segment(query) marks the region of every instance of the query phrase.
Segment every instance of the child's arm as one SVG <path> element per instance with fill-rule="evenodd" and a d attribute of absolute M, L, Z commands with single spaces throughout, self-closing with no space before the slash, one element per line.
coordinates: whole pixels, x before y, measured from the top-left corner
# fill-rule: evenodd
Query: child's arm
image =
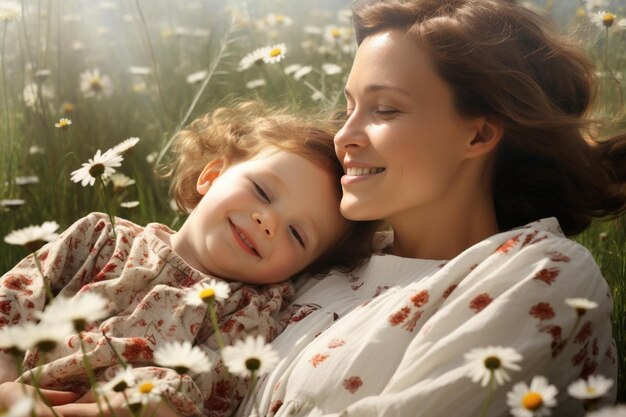
<path fill-rule="evenodd" d="M 0 384 L 0 409 L 9 409 L 11 405 L 15 404 L 24 397 L 34 397 L 35 388 L 29 385 L 23 384 L 16 382 L 7 382 Z M 49 403 L 54 406 L 58 406 L 69 403 L 76 400 L 77 394 L 71 392 L 67 392 L 41 389 L 41 392 L 46 398 Z M 41 400 L 37 400 L 35 404 L 35 415 L 39 417 L 53 417 L 53 413 L 45 403 Z"/>
<path fill-rule="evenodd" d="M 106 401 L 100 397 L 102 415 L 98 406 L 93 399 L 91 392 L 89 392 L 75 402 L 56 406 L 54 408 L 56 412 L 64 417 L 127 417 L 134 417 L 126 405 L 126 401 L 122 393 L 108 394 Z M 146 408 L 140 412 L 142 415 L 154 417 L 180 417 L 174 410 L 162 403 L 157 404 L 148 404 Z"/>

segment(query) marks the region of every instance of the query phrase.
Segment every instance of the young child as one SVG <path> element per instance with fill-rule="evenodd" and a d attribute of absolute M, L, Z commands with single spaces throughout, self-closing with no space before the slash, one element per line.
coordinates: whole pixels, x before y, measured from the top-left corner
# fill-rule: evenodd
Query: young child
<path fill-rule="evenodd" d="M 79 293 L 95 293 L 107 299 L 108 317 L 88 325 L 82 336 L 98 381 L 110 378 L 118 362 L 109 344 L 133 367 L 137 377 L 158 379 L 170 383 L 166 394 L 179 415 L 228 415 L 247 391 L 249 381 L 226 377 L 219 359 L 219 350 L 205 306 L 198 307 L 186 304 L 185 297 L 199 285 L 217 277 L 227 281 L 232 295 L 215 305 L 225 345 L 248 334 L 263 335 L 269 342 L 284 328 L 294 311 L 283 310 L 295 290 L 288 278 L 302 272 L 316 273 L 334 266 L 350 269 L 367 256 L 373 223 L 348 222 L 339 213 L 341 166 L 334 154 L 333 135 L 284 111 L 269 109 L 250 101 L 199 118 L 178 134 L 173 147 L 178 158 L 169 173 L 173 178 L 171 189 L 181 209 L 192 212 L 177 233 L 156 222 L 142 227 L 120 218 L 115 221 L 116 239 L 112 237 L 109 217 L 95 212 L 80 220 L 36 253 L 41 269 L 40 273 L 32 254 L 0 278 L 0 328 L 33 321 L 47 303 L 42 273 L 55 295 L 71 297 Z M 48 353 L 39 381 L 42 388 L 84 393 L 88 386 L 77 335 Z M 157 345 L 173 341 L 189 341 L 205 350 L 215 365 L 213 372 L 180 378 L 173 370 L 153 366 L 152 355 Z M 37 367 L 38 353 L 27 352 L 24 362 L 25 371 Z M 4 369 L 10 365 L 5 355 Z"/>

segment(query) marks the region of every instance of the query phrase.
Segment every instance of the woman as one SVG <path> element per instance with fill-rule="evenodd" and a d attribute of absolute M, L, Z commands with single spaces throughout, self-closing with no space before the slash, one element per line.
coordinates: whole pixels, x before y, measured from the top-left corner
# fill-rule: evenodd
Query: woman
<path fill-rule="evenodd" d="M 551 410 L 557 415 L 580 416 L 585 413 L 582 402 L 568 395 L 567 386 L 578 379 L 597 374 L 615 380 L 617 355 L 610 331 L 611 299 L 609 289 L 589 252 L 564 236 L 584 231 L 593 217 L 623 214 L 626 208 L 626 136 L 600 142 L 588 138 L 588 113 L 596 88 L 592 63 L 577 47 L 558 35 L 544 19 L 508 0 L 415 0 L 406 2 L 384 1 L 355 6 L 358 51 L 346 86 L 347 120 L 335 138 L 336 153 L 344 166 L 342 213 L 352 220 L 386 219 L 394 231 L 393 241 L 386 251 L 350 277 L 335 273 L 316 284 L 309 281 L 296 300 L 306 310 L 274 343 L 284 359 L 258 389 L 260 415 L 331 416 L 414 416 L 543 415 Z M 250 400 L 239 414 L 246 415 L 254 408 Z M 605 399 L 609 403 L 615 399 L 615 385 Z"/>

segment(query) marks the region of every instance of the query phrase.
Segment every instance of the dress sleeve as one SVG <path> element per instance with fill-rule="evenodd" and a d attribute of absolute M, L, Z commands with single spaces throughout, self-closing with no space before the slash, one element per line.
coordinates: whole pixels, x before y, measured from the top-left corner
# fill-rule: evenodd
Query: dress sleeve
<path fill-rule="evenodd" d="M 114 246 L 113 238 L 109 236 L 110 223 L 104 214 L 93 213 L 75 222 L 56 239 L 25 258 L 0 278 L 0 328 L 9 325 L 16 325 L 31 320 L 33 311 L 42 310 L 46 300 L 44 277 L 55 295 L 71 282 L 78 291 L 82 283 L 93 278 L 92 273 L 99 264 L 103 264 L 102 258 L 108 258 L 111 251 L 106 249 Z M 33 256 L 37 256 L 37 263 Z"/>
<path fill-rule="evenodd" d="M 394 340 L 387 341 L 388 349 L 406 349 L 391 378 L 380 394 L 362 398 L 334 416 L 412 416 L 419 417 L 478 416 L 488 394 L 486 389 L 466 376 L 473 365 L 465 363 L 464 355 L 472 349 L 490 346 L 511 347 L 522 355 L 520 371 L 508 371 L 512 381 L 496 387 L 487 415 L 510 415 L 506 394 L 516 382 L 524 381 L 529 384 L 533 376 L 541 375 L 558 388 L 556 415 L 581 416 L 585 414 L 581 402 L 568 396 L 566 387 L 580 377 L 598 374 L 616 380 L 616 351 L 612 337 L 610 319 L 612 304 L 609 288 L 592 256 L 585 248 L 570 240 L 552 235 L 531 241 L 530 234 L 521 234 L 501 245 L 490 255 L 471 267 L 472 271 L 456 284 L 445 289 L 442 300 L 432 315 L 405 347 L 394 346 Z M 596 302 L 598 307 L 581 313 L 564 302 L 569 298 L 583 298 Z M 441 274 L 454 274 L 454 264 Z M 607 402 L 616 397 L 614 390 Z"/>

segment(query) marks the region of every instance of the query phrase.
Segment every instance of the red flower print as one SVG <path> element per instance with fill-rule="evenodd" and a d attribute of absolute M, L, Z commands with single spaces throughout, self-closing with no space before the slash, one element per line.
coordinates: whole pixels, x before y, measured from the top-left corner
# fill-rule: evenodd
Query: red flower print
<path fill-rule="evenodd" d="M 102 220 L 96 224 L 95 229 L 94 227 L 95 232 L 99 232 L 100 231 L 104 228 L 105 224 L 106 223 Z"/>
<path fill-rule="evenodd" d="M 581 344 L 585 343 L 590 336 L 591 336 L 592 330 L 591 321 L 586 321 L 583 325 L 578 333 L 574 339 L 574 343 Z"/>
<path fill-rule="evenodd" d="M 591 359 L 587 359 L 584 364 L 580 374 L 579 377 L 585 379 L 586 379 L 591 375 L 595 373 L 598 366 L 597 362 Z"/>
<path fill-rule="evenodd" d="M 122 355 L 128 362 L 133 361 L 139 359 L 152 359 L 153 351 L 147 344 L 146 340 L 138 337 L 134 337 L 126 344 Z"/>
<path fill-rule="evenodd" d="M 593 339 L 592 348 L 592 353 L 594 357 L 597 357 L 599 353 L 598 340 L 599 339 L 595 338 Z"/>
<path fill-rule="evenodd" d="M 97 275 L 94 279 L 93 281 L 96 282 L 103 280 L 106 278 L 106 273 L 110 272 L 116 269 L 117 265 L 114 263 L 107 263 Z"/>
<path fill-rule="evenodd" d="M 1 302 L 0 303 L 0 313 L 5 314 L 3 315 L 8 315 L 10 314 L 12 309 L 10 301 L 3 301 Z"/>
<path fill-rule="evenodd" d="M 403 322 L 408 316 L 409 312 L 410 314 L 410 309 L 407 307 L 403 307 L 398 311 L 392 314 L 388 319 L 392 326 L 396 326 Z"/>
<path fill-rule="evenodd" d="M 552 251 L 547 253 L 548 256 L 551 261 L 556 262 L 570 262 L 570 258 L 567 256 L 557 251 Z"/>
<path fill-rule="evenodd" d="M 493 301 L 493 300 L 490 295 L 486 293 L 482 293 L 482 294 L 477 295 L 474 299 L 470 301 L 469 307 L 474 310 L 477 313 L 481 311 Z"/>
<path fill-rule="evenodd" d="M 32 295 L 33 293 L 32 291 L 26 288 L 32 284 L 32 279 L 26 276 L 22 275 L 17 276 L 13 275 L 7 277 L 4 282 L 4 287 L 10 290 L 17 291 L 22 293 L 26 295 Z"/>
<path fill-rule="evenodd" d="M 511 248 L 515 246 L 519 239 L 520 235 L 515 236 L 504 243 L 496 249 L 495 253 L 508 253 Z"/>
<path fill-rule="evenodd" d="M 333 349 L 342 346 L 346 343 L 345 340 L 339 339 L 334 339 L 330 341 L 328 345 L 328 348 Z"/>
<path fill-rule="evenodd" d="M 551 285 L 559 274 L 559 269 L 557 268 L 544 268 L 536 273 L 533 279 L 539 280 L 549 285 Z"/>
<path fill-rule="evenodd" d="M 271 405 L 270 409 L 270 413 L 273 414 L 277 413 L 280 408 L 283 404 L 284 403 L 280 400 L 277 400 Z"/>
<path fill-rule="evenodd" d="M 448 298 L 451 293 L 455 290 L 457 286 L 456 284 L 452 284 L 447 288 L 443 294 L 443 298 L 446 299 Z"/>
<path fill-rule="evenodd" d="M 536 230 L 526 235 L 526 236 L 523 243 L 522 242 L 522 247 L 526 246 L 538 233 L 538 231 Z"/>
<path fill-rule="evenodd" d="M 421 317 L 423 311 L 422 310 L 418 310 L 403 326 L 403 328 L 410 332 L 412 332 L 415 328 L 417 322 Z"/>
<path fill-rule="evenodd" d="M 579 365 L 587 358 L 588 354 L 587 349 L 587 345 L 583 347 L 572 357 L 571 362 L 573 366 L 577 366 Z"/>
<path fill-rule="evenodd" d="M 363 384 L 361 378 L 357 376 L 353 376 L 344 380 L 343 383 L 344 387 L 351 393 L 355 393 Z"/>
<path fill-rule="evenodd" d="M 562 330 L 560 326 L 554 325 L 539 326 L 539 332 L 549 334 L 552 338 L 551 348 L 552 350 L 552 357 L 556 357 L 560 353 L 564 346 L 564 342 L 562 340 Z"/>
<path fill-rule="evenodd" d="M 362 282 L 358 284 L 353 284 L 352 283 L 351 288 L 353 291 L 357 291 L 362 285 L 363 287 L 364 282 Z"/>
<path fill-rule="evenodd" d="M 46 251 L 39 254 L 38 255 L 38 260 L 41 262 L 45 261 L 47 258 L 49 254 L 49 252 L 47 249 Z"/>
<path fill-rule="evenodd" d="M 411 300 L 415 307 L 419 308 L 426 304 L 428 302 L 429 298 L 429 294 L 427 290 L 424 290 L 416 294 L 411 297 Z"/>
<path fill-rule="evenodd" d="M 316 354 L 310 359 L 310 362 L 313 366 L 315 368 L 330 356 L 329 354 L 318 354 L 320 353 Z"/>
<path fill-rule="evenodd" d="M 549 303 L 545 302 L 540 302 L 530 308 L 529 314 L 534 317 L 542 321 L 545 320 L 552 319 L 555 315 L 554 311 Z"/>

